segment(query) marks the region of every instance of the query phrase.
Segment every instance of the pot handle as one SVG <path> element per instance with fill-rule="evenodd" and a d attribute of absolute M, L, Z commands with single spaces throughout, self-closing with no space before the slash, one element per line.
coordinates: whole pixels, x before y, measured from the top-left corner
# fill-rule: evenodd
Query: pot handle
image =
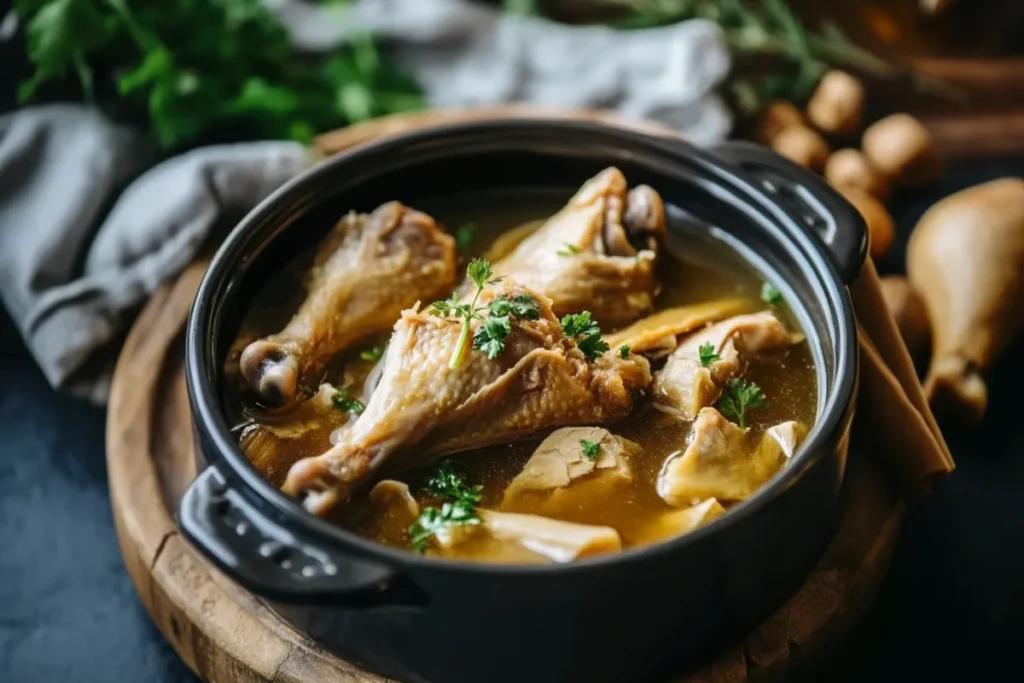
<path fill-rule="evenodd" d="M 262 597 L 293 604 L 335 602 L 366 604 L 387 600 L 388 590 L 397 577 L 394 571 L 377 563 L 349 555 L 336 558 L 264 516 L 236 489 L 232 487 L 214 464 L 198 475 L 183 496 L 179 510 L 179 523 L 186 537 L 205 552 L 224 573 L 248 590 Z"/>
<path fill-rule="evenodd" d="M 848 285 L 861 270 L 867 254 L 868 242 L 866 225 L 859 212 L 820 177 L 757 143 L 741 141 L 728 141 L 713 148 L 713 153 L 738 167 L 749 177 L 756 179 L 759 189 L 788 212 L 806 232 L 823 243 L 843 282 Z"/>

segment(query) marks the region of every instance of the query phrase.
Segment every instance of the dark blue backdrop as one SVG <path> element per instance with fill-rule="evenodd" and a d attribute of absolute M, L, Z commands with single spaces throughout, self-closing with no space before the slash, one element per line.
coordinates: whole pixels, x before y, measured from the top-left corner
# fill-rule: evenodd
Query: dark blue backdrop
<path fill-rule="evenodd" d="M 148 620 L 123 569 L 110 516 L 104 457 L 104 411 L 52 393 L 5 315 L 0 315 L 0 681 L 39 683 L 108 681 L 174 683 L 195 680 Z M 1020 387 L 1024 387 L 1024 348 L 1002 365 L 992 384 L 992 410 L 979 431 L 952 441 L 959 468 L 953 477 L 911 511 L 888 578 L 854 644 L 821 676 L 821 680 L 879 682 L 941 679 L 983 680 L 1015 662 L 1014 646 L 1024 643 L 1024 426 L 1020 417 Z M 894 210 L 904 237 L 926 206 L 947 192 L 1002 175 L 1024 176 L 1023 160 L 958 166 L 938 187 L 898 198 Z M 898 271 L 903 259 L 902 245 L 880 265 L 883 271 Z"/>

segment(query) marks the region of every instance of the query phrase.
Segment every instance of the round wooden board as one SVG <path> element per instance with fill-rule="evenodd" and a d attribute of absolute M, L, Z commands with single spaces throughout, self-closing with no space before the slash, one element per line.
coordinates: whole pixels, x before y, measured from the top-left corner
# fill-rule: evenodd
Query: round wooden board
<path fill-rule="evenodd" d="M 107 460 L 115 525 L 125 564 L 141 599 L 158 627 L 190 668 L 204 680 L 227 683 L 318 681 L 324 683 L 377 683 L 387 680 L 347 663 L 291 629 L 256 598 L 235 585 L 208 564 L 182 537 L 174 521 L 179 499 L 195 475 L 192 434 L 184 373 L 182 328 L 206 264 L 199 261 L 187 268 L 178 280 L 156 291 L 130 332 L 117 365 L 110 398 L 107 429 Z M 781 680 L 812 669 L 853 629 L 873 597 L 887 567 L 902 521 L 905 505 L 873 461 L 856 452 L 856 439 L 851 449 L 842 510 L 835 537 L 803 587 L 775 615 L 700 671 L 679 674 L 676 683 L 733 683 Z M 394 116 L 323 136 L 315 143 L 323 153 L 333 153 L 384 134 L 463 118 L 463 113 Z M 530 115 L 519 108 L 472 113 L 471 117 Z M 601 114 L 556 113 L 606 119 Z M 638 124 L 651 132 L 666 132 L 649 124 Z"/>

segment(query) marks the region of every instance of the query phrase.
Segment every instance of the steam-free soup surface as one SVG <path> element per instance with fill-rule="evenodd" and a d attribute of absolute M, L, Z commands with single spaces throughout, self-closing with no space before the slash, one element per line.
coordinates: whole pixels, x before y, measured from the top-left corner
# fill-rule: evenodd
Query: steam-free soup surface
<path fill-rule="evenodd" d="M 677 510 L 658 495 L 656 481 L 667 460 L 688 448 L 693 422 L 657 408 L 649 395 L 640 399 L 629 417 L 603 426 L 614 435 L 636 443 L 641 449 L 628 458 L 633 481 L 615 489 L 614 495 L 572 499 L 556 511 L 559 519 L 582 524 L 607 526 L 617 530 L 625 547 L 658 540 L 656 521 Z M 655 311 L 725 298 L 746 297 L 773 311 L 794 333 L 800 330 L 784 304 L 773 307 L 761 302 L 762 281 L 755 271 L 724 245 L 697 233 L 685 236 L 672 234 L 656 268 L 660 289 L 655 299 Z M 276 418 L 272 412 L 252 408 L 251 398 L 242 390 L 227 397 L 227 407 L 240 424 L 240 441 L 251 461 L 266 478 L 280 487 L 293 463 L 317 455 L 332 447 L 332 433 L 357 416 L 342 409 L 304 414 L 302 405 Z M 473 238 L 459 255 L 464 259 L 486 253 L 501 236 L 522 225 L 547 218 L 560 209 L 573 189 L 462 195 L 416 204 L 416 208 L 433 216 L 452 231 Z M 759 356 L 749 362 L 742 377 L 761 388 L 769 404 L 746 412 L 746 425 L 750 429 L 742 447 L 754 453 L 766 429 L 791 420 L 810 428 L 815 421 L 817 405 L 816 373 L 809 347 L 804 340 L 781 351 Z M 531 439 L 459 453 L 449 458 L 466 484 L 482 486 L 481 508 L 499 510 L 506 490 L 550 429 Z M 235 352 L 250 341 L 281 329 L 302 301 L 302 276 L 309 264 L 308 255 L 283 268 L 257 295 L 244 321 Z M 370 503 L 368 485 L 356 490 L 349 501 L 330 512 L 330 519 L 372 540 L 402 548 L 411 547 L 407 515 Z M 358 397 L 390 333 L 382 333 L 361 341 L 335 358 L 326 368 L 324 380 Z M 420 506 L 438 506 L 441 502 L 424 491 L 423 482 L 437 468 L 437 461 L 417 470 L 386 473 L 407 484 Z M 655 372 L 664 359 L 651 362 Z"/>

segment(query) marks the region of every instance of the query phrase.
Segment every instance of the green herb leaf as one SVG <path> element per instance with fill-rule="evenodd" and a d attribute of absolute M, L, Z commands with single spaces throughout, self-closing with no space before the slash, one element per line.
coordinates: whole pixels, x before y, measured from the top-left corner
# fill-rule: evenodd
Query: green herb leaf
<path fill-rule="evenodd" d="M 457 247 L 460 252 L 468 251 L 472 245 L 475 237 L 477 226 L 474 222 L 464 222 L 457 227 L 454 234 Z"/>
<path fill-rule="evenodd" d="M 345 389 L 337 389 L 331 397 L 332 404 L 337 408 L 343 411 L 356 414 L 360 414 L 366 409 L 362 402 L 354 398 L 349 397 Z"/>
<path fill-rule="evenodd" d="M 722 395 L 717 402 L 717 406 L 722 415 L 733 420 L 742 428 L 746 428 L 745 418 L 747 409 L 758 408 L 766 408 L 771 407 L 761 389 L 756 384 L 737 378 L 732 378 L 727 382 Z"/>
<path fill-rule="evenodd" d="M 627 358 L 630 352 L 630 345 L 622 345 L 619 349 L 620 358 L 625 359 Z"/>
<path fill-rule="evenodd" d="M 721 356 L 715 351 L 715 347 L 709 343 L 704 343 L 699 348 L 699 360 L 701 367 L 708 367 L 713 363 L 721 360 Z"/>
<path fill-rule="evenodd" d="M 578 348 L 582 351 L 587 359 L 592 361 L 610 349 L 609 345 L 600 335 L 599 330 L 598 332 L 587 336 L 579 340 L 577 343 Z"/>
<path fill-rule="evenodd" d="M 568 314 L 561 319 L 561 325 L 567 337 L 573 340 L 588 360 L 593 360 L 610 349 L 609 345 L 601 336 L 601 332 L 597 323 L 591 319 L 590 311 L 584 311 L 578 314 Z"/>
<path fill-rule="evenodd" d="M 214 2 L 129 2 L 125 0 L 17 0 L 18 17 L 25 29 L 28 58 L 34 71 L 18 90 L 22 101 L 32 100 L 42 86 L 76 78 L 83 97 L 95 102 L 109 114 L 129 118 L 134 123 L 148 122 L 148 127 L 165 148 L 181 147 L 206 140 L 292 138 L 308 142 L 315 130 L 328 130 L 354 121 L 424 107 L 418 86 L 411 78 L 378 54 L 371 35 L 358 35 L 319 63 L 294 49 L 284 27 L 262 0 L 221 0 Z M 116 84 L 116 88 L 93 88 L 93 84 Z"/>
<path fill-rule="evenodd" d="M 469 305 L 460 303 L 457 293 L 453 293 L 448 300 L 435 301 L 429 314 L 443 317 L 447 316 L 458 317 L 466 315 L 469 311 Z"/>
<path fill-rule="evenodd" d="M 597 323 L 591 319 L 591 313 L 588 311 L 584 311 L 578 314 L 566 314 L 561 320 L 561 325 L 563 330 L 568 337 L 573 338 L 583 335 L 589 335 L 601 332 Z"/>
<path fill-rule="evenodd" d="M 564 243 L 563 248 L 556 252 L 557 255 L 565 257 L 581 253 L 581 249 L 578 247 L 569 243 Z"/>
<path fill-rule="evenodd" d="M 470 304 L 460 304 L 456 292 L 448 300 L 434 302 L 431 314 L 462 318 L 462 328 L 449 362 L 449 368 L 456 368 L 464 355 L 472 322 L 478 319 L 483 322 L 472 337 L 472 347 L 483 351 L 491 359 L 497 358 L 504 349 L 504 339 L 511 331 L 510 315 L 525 320 L 537 320 L 541 314 L 538 302 L 528 295 L 517 295 L 511 300 L 505 295 L 497 297 L 486 307 L 477 306 L 481 293 L 486 285 L 500 282 L 502 277 L 492 277 L 491 265 L 486 259 L 475 258 L 467 265 L 467 275 L 478 288 Z M 485 311 L 489 313 L 488 318 L 481 315 Z"/>
<path fill-rule="evenodd" d="M 504 339 L 511 331 L 511 324 L 508 316 L 497 316 L 491 315 L 483 320 L 473 337 L 473 347 L 483 351 L 490 360 L 498 357 L 504 349 Z"/>
<path fill-rule="evenodd" d="M 482 497 L 482 485 L 470 486 L 457 474 L 451 461 L 447 460 L 442 462 L 425 483 L 425 492 L 429 495 L 444 501 L 440 508 L 430 507 L 423 509 L 419 517 L 409 528 L 410 542 L 413 548 L 419 552 L 424 552 L 430 539 L 438 534 L 455 526 L 480 524 L 480 520 L 474 509 L 479 503 Z"/>
<path fill-rule="evenodd" d="M 361 351 L 360 354 L 360 358 L 365 361 L 376 363 L 382 358 L 385 352 L 385 347 L 373 347 L 373 348 Z"/>
<path fill-rule="evenodd" d="M 540 316 L 540 307 L 538 302 L 532 297 L 528 295 L 522 294 L 517 295 L 510 300 L 503 294 L 491 302 L 489 306 L 489 311 L 492 316 L 504 316 L 513 315 L 517 318 L 524 320 L 538 320 Z"/>
<path fill-rule="evenodd" d="M 600 453 L 600 443 L 591 440 L 581 439 L 580 443 L 582 451 L 582 455 L 589 460 L 593 460 L 597 458 Z"/>
<path fill-rule="evenodd" d="M 454 527 L 480 524 L 480 519 L 471 506 L 462 502 L 446 503 L 439 509 L 432 507 L 424 508 L 415 522 L 409 527 L 410 544 L 414 550 L 420 553 L 424 553 L 431 538 Z"/>
<path fill-rule="evenodd" d="M 487 284 L 495 284 L 501 281 L 502 278 L 492 278 L 491 264 L 486 259 L 478 258 L 473 258 L 467 267 L 467 275 L 480 290 Z"/>
<path fill-rule="evenodd" d="M 438 466 L 434 472 L 426 481 L 424 485 L 425 492 L 432 496 L 443 500 L 460 501 L 472 505 L 478 504 L 482 496 L 482 486 L 478 485 L 472 486 L 467 485 L 462 477 L 456 471 L 452 460 L 444 460 Z"/>
<path fill-rule="evenodd" d="M 785 301 L 779 289 L 771 283 L 765 282 L 762 286 L 760 295 L 762 300 L 772 306 L 781 306 L 785 304 Z"/>

